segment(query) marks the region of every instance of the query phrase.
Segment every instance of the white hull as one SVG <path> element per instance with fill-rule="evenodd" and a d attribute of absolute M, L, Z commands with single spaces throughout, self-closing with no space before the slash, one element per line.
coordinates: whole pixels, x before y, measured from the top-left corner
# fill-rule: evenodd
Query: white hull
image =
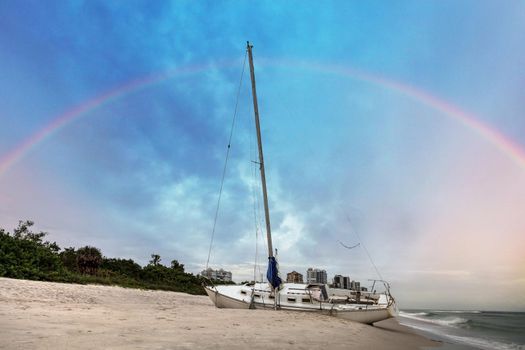
<path fill-rule="evenodd" d="M 357 310 L 345 311 L 335 311 L 333 316 L 349 320 L 356 322 L 368 324 L 372 324 L 395 316 L 393 313 L 388 307 L 385 307 L 380 309 Z"/>
<path fill-rule="evenodd" d="M 247 309 L 251 308 L 258 309 L 275 309 L 276 305 L 278 309 L 283 310 L 309 312 L 313 312 L 332 316 L 361 323 L 370 324 L 396 316 L 395 303 L 385 295 L 381 295 L 378 302 L 372 305 L 349 303 L 339 303 L 327 301 L 322 302 L 315 300 L 306 285 L 286 283 L 283 289 L 278 292 L 276 301 L 267 285 L 263 284 L 257 284 L 254 286 L 222 285 L 211 287 L 205 287 L 206 292 L 216 307 L 221 308 Z"/>
<path fill-rule="evenodd" d="M 244 309 L 249 309 L 250 304 L 243 301 L 232 298 L 220 293 L 217 291 L 207 287 L 205 287 L 205 290 L 208 295 L 217 308 L 221 308 Z"/>

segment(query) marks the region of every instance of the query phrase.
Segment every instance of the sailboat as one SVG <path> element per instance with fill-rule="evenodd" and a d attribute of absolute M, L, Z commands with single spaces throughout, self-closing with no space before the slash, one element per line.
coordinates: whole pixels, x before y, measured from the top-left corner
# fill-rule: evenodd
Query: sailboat
<path fill-rule="evenodd" d="M 377 282 L 384 283 L 385 291 L 377 294 L 372 286 L 371 291 L 331 288 L 325 284 L 313 283 L 309 284 L 291 283 L 284 283 L 279 276 L 277 262 L 273 252 L 270 220 L 261 134 L 252 50 L 253 46 L 247 41 L 247 52 L 249 60 L 251 82 L 255 121 L 258 145 L 258 150 L 266 228 L 268 251 L 268 266 L 267 275 L 268 283 L 261 283 L 255 282 L 242 285 L 208 285 L 204 286 L 206 292 L 217 308 L 289 310 L 319 313 L 367 324 L 373 323 L 393 317 L 397 314 L 397 309 L 394 299 L 390 293 L 389 285 L 385 281 L 374 281 L 374 287 Z"/>

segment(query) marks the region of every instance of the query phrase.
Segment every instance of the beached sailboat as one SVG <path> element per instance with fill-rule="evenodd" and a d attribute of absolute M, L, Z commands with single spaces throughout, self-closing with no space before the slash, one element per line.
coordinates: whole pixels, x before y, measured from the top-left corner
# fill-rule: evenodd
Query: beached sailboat
<path fill-rule="evenodd" d="M 361 290 L 356 291 L 344 289 L 332 288 L 323 284 L 311 284 L 283 283 L 278 274 L 277 262 L 273 254 L 273 250 L 263 154 L 253 61 L 252 48 L 248 41 L 247 48 L 250 68 L 250 72 L 258 148 L 260 170 L 268 247 L 268 266 L 267 275 L 268 283 L 254 283 L 242 285 L 229 285 L 205 286 L 206 293 L 218 308 L 294 310 L 295 311 L 316 312 L 363 323 L 370 324 L 395 316 L 396 312 L 396 305 L 386 282 L 380 281 L 385 287 L 385 292 L 377 294 L 373 287 L 370 292 Z"/>

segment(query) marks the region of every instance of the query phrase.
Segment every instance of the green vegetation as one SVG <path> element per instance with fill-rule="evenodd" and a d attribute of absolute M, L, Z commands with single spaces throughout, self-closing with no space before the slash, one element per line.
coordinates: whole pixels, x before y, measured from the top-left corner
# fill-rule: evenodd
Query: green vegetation
<path fill-rule="evenodd" d="M 157 254 L 151 254 L 151 260 L 147 266 L 142 267 L 131 259 L 110 258 L 104 257 L 99 248 L 88 246 L 77 249 L 70 247 L 62 250 L 55 242 L 44 241 L 45 232 L 34 233 L 30 229 L 34 222 L 29 221 L 20 222 L 18 226 L 11 234 L 0 227 L 0 277 L 86 284 L 93 283 L 137 288 L 156 289 L 184 292 L 192 294 L 205 294 L 201 284 L 203 278 L 184 271 L 184 265 L 175 260 L 171 261 L 170 268 L 161 264 L 161 257 Z"/>

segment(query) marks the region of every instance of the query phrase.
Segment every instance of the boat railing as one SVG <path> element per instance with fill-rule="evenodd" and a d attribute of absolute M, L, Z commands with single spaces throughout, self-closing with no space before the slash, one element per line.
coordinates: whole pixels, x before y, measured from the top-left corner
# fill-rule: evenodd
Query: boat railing
<path fill-rule="evenodd" d="M 387 297 L 387 307 L 394 305 L 395 301 L 395 300 L 390 291 L 390 286 L 389 282 L 386 281 L 381 279 L 370 279 L 368 280 L 373 282 L 372 287 L 371 289 L 374 290 L 375 284 L 379 282 L 380 283 L 382 283 L 385 288 L 385 294 Z"/>

